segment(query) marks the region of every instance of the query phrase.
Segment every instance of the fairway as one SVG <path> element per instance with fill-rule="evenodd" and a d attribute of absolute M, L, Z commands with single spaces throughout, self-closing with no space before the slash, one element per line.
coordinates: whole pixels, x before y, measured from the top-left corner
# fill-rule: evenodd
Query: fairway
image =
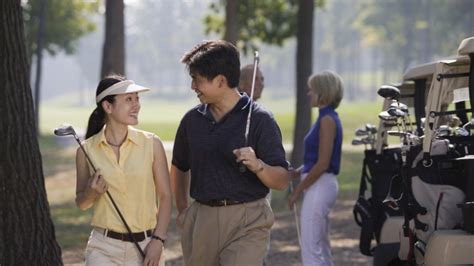
<path fill-rule="evenodd" d="M 139 123 L 138 128 L 153 132 L 159 136 L 163 141 L 173 141 L 179 122 L 186 111 L 199 104 L 198 100 L 194 98 L 181 100 L 164 100 L 152 98 L 147 98 L 145 94 L 142 97 L 142 105 L 139 118 Z M 53 100 L 44 102 L 40 109 L 40 128 L 42 135 L 51 135 L 54 128 L 63 123 L 68 123 L 73 125 L 78 132 L 85 132 L 89 116 L 95 107 L 91 104 L 86 106 L 80 106 L 71 99 L 77 99 L 77 97 L 63 97 Z M 343 101 L 337 110 L 343 123 L 344 131 L 344 143 L 349 145 L 353 138 L 355 129 L 369 123 L 376 124 L 378 119 L 378 114 L 381 110 L 381 99 L 374 102 L 356 102 L 350 103 Z M 260 102 L 265 108 L 273 112 L 282 132 L 284 143 L 292 143 L 295 117 L 295 101 L 294 97 L 278 99 L 272 98 L 271 95 L 265 95 Z M 318 114 L 317 108 L 313 108 L 312 113 L 312 122 L 313 124 Z"/>

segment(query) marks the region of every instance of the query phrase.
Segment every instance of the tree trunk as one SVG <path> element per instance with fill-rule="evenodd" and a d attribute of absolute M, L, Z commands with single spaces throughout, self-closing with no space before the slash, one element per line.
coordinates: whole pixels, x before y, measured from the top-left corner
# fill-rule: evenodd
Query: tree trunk
<path fill-rule="evenodd" d="M 293 149 L 291 157 L 291 162 L 293 166 L 297 167 L 303 163 L 303 145 L 304 137 L 309 130 L 311 122 L 311 109 L 310 102 L 307 96 L 307 79 L 312 73 L 312 54 L 314 3 L 314 0 L 298 0 L 299 4 L 297 22 L 297 37 L 296 60 L 296 112 L 293 145 Z"/>
<path fill-rule="evenodd" d="M 21 4 L 21 0 L 1 0 L 0 6 L 0 95 L 2 102 L 0 109 L 2 116 L 2 121 L 0 129 L 0 180 L 0 265 L 62 265 L 60 248 L 55 238 L 55 233 L 46 196 L 41 158 L 36 134 L 32 96 L 29 80 L 29 71 L 25 46 Z"/>
<path fill-rule="evenodd" d="M 101 78 L 102 78 L 110 74 L 116 74 L 125 75 L 125 45 L 124 22 L 124 4 L 123 0 L 106 0 L 106 8 L 105 31 L 105 38 L 103 50 L 101 73 Z"/>
<path fill-rule="evenodd" d="M 238 34 L 239 30 L 238 23 L 238 8 L 239 0 L 227 0 L 225 10 L 226 8 L 225 29 L 224 40 L 225 40 L 234 44 L 236 44 L 238 39 Z"/>

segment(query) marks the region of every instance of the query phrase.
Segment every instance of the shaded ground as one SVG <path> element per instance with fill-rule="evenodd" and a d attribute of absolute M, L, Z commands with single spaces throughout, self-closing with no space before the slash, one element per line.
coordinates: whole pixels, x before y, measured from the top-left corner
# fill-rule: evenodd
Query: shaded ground
<path fill-rule="evenodd" d="M 353 220 L 352 211 L 353 201 L 349 200 L 338 200 L 334 209 L 331 215 L 331 242 L 335 265 L 371 265 L 371 259 L 360 254 L 358 247 L 359 228 Z M 293 265 L 302 265 L 300 256 L 294 217 L 293 211 L 283 211 L 275 214 L 275 223 L 272 230 L 271 241 L 271 250 L 268 259 L 268 265 L 282 266 Z M 176 227 L 173 219 L 170 228 L 168 236 L 166 255 L 167 261 L 166 265 L 171 266 L 183 265 L 181 249 L 179 241 L 179 233 Z M 84 265 L 83 248 L 76 247 L 71 249 L 63 249 L 63 260 L 66 265 Z"/>

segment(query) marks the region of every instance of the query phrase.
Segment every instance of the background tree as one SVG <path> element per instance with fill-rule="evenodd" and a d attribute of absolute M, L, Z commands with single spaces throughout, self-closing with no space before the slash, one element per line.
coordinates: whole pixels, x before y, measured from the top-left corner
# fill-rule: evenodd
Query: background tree
<path fill-rule="evenodd" d="M 89 20 L 89 16 L 97 12 L 98 8 L 98 1 L 93 1 L 75 0 L 71 1 L 53 0 L 44 0 L 34 1 L 30 0 L 23 3 L 26 37 L 27 56 L 30 67 L 34 55 L 36 60 L 36 68 L 34 94 L 36 129 L 38 133 L 41 86 L 42 60 L 43 49 L 47 51 L 50 55 L 54 55 L 60 51 L 65 51 L 66 54 L 72 54 L 75 50 L 75 44 L 78 39 L 85 34 L 95 30 L 95 24 Z"/>
<path fill-rule="evenodd" d="M 28 60 L 24 38 L 21 2 L 20 0 L 2 0 L 0 4 L 0 77 L 0 96 L 4 102 L 0 105 L 0 111 L 3 115 L 0 130 L 0 146 L 2 150 L 0 157 L 0 240 L 0 265 L 62 265 L 60 248 L 56 241 L 54 229 L 46 196 L 41 159 L 34 122 L 33 104 L 29 81 Z"/>
<path fill-rule="evenodd" d="M 309 129 L 311 122 L 311 107 L 306 95 L 307 91 L 307 78 L 311 75 L 312 69 L 313 15 L 315 3 L 320 7 L 324 5 L 324 0 L 292 0 L 288 1 L 282 0 L 240 0 L 237 5 L 238 11 L 238 20 L 237 18 L 239 32 L 237 44 L 245 53 L 250 49 L 256 49 L 258 41 L 270 44 L 281 46 L 285 40 L 296 36 L 297 42 L 296 69 L 296 105 L 295 126 L 293 138 L 293 149 L 291 157 L 291 163 L 296 166 L 302 164 L 303 154 L 303 138 Z M 205 19 L 206 33 L 214 32 L 221 33 L 224 31 L 223 27 L 225 19 L 219 16 L 219 12 L 223 9 L 226 1 L 219 1 L 219 2 L 211 4 L 210 8 L 214 14 L 207 15 Z"/>
<path fill-rule="evenodd" d="M 124 0 L 106 0 L 106 8 L 105 31 L 105 39 L 103 47 L 101 70 L 101 78 L 102 78 L 110 74 L 118 74 L 125 75 L 125 45 L 124 12 Z"/>

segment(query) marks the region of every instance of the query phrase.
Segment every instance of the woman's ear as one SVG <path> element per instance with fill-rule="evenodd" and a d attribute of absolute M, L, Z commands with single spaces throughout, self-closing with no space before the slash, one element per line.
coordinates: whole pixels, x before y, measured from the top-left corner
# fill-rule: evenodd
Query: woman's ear
<path fill-rule="evenodd" d="M 104 113 L 111 114 L 112 110 L 112 104 L 106 100 L 105 100 L 101 103 L 103 110 L 106 112 Z"/>

